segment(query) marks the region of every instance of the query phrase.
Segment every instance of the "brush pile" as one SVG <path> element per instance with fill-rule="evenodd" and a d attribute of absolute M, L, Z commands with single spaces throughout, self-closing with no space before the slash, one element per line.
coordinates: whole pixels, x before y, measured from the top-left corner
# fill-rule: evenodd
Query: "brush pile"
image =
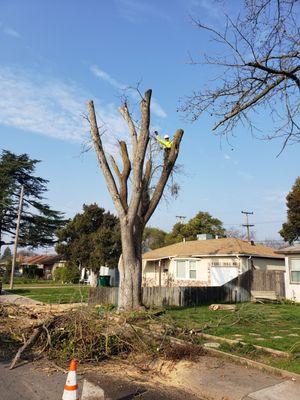
<path fill-rule="evenodd" d="M 81 363 L 98 362 L 113 357 L 141 356 L 143 354 L 154 358 L 158 357 L 174 361 L 181 359 L 193 360 L 205 353 L 199 345 L 189 343 L 185 345 L 171 342 L 166 331 L 158 334 L 149 329 L 139 328 L 133 325 L 137 318 L 87 307 L 80 307 L 61 312 L 53 312 L 43 313 L 15 306 L 0 307 L 0 340 L 6 335 L 9 341 L 14 342 L 14 350 L 19 347 L 11 364 L 11 370 L 18 363 L 21 358 L 35 358 L 46 357 L 59 365 L 65 365 L 65 361 L 74 357 Z M 1 329 L 4 320 L 5 330 Z"/>

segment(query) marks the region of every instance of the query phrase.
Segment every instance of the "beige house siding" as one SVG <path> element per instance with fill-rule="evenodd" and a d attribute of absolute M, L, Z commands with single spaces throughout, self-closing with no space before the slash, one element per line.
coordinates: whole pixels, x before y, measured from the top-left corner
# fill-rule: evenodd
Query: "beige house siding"
<path fill-rule="evenodd" d="M 148 260 L 143 260 L 143 274 L 142 285 L 148 287 L 160 285 L 164 287 L 190 286 L 211 286 L 211 268 L 214 267 L 230 268 L 235 267 L 237 268 L 237 275 L 245 272 L 253 267 L 257 269 L 266 270 L 285 270 L 284 259 L 263 258 L 243 256 L 226 256 L 214 257 L 208 256 L 206 257 L 175 257 L 171 259 L 164 259 L 160 261 L 161 267 L 159 265 L 159 260 L 152 261 Z M 182 260 L 190 261 L 188 260 L 196 261 L 196 279 L 180 279 L 176 277 L 176 273 L 177 261 L 184 261 Z M 160 268 L 161 270 L 161 280 L 160 277 Z"/>
<path fill-rule="evenodd" d="M 254 268 L 257 269 L 264 271 L 271 270 L 276 270 L 285 271 L 285 266 L 284 259 L 264 258 L 257 258 L 253 257 L 252 259 Z"/>
<path fill-rule="evenodd" d="M 238 269 L 238 273 L 242 273 L 245 268 L 243 259 L 232 256 L 227 257 L 212 257 L 192 258 L 186 257 L 161 260 L 161 286 L 173 287 L 180 286 L 211 286 L 211 266 L 220 266 L 224 267 L 229 266 L 236 266 Z M 159 286 L 159 277 L 160 273 L 159 260 L 151 261 L 143 260 L 143 280 L 142 282 L 143 286 Z M 176 271 L 177 261 L 181 260 L 188 260 L 196 261 L 196 279 L 180 279 L 176 277 Z"/>

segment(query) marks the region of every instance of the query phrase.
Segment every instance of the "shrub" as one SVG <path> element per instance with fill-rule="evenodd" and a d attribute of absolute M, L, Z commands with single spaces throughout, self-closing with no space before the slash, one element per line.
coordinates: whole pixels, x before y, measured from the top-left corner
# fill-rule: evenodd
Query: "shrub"
<path fill-rule="evenodd" d="M 72 264 L 67 264 L 66 266 L 62 267 L 56 268 L 53 275 L 54 275 L 54 280 L 63 283 L 78 283 L 80 278 L 80 273 L 78 267 Z"/>

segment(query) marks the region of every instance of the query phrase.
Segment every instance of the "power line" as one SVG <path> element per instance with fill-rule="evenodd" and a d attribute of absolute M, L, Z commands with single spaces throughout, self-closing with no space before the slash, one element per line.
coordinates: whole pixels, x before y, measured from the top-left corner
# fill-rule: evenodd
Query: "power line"
<path fill-rule="evenodd" d="M 249 220 L 248 217 L 249 215 L 253 215 L 254 214 L 253 212 L 245 211 L 241 211 L 241 213 L 245 215 L 246 219 L 246 224 L 242 224 L 242 226 L 246 227 L 247 231 L 247 238 L 249 242 L 250 240 L 250 227 L 252 227 L 255 225 L 253 224 L 249 224 Z"/>
<path fill-rule="evenodd" d="M 285 221 L 283 220 L 274 220 L 272 221 L 263 221 L 253 222 L 254 225 L 263 224 L 282 223 L 281 224 Z M 242 226 L 242 224 L 240 223 L 225 223 L 222 225 L 229 226 Z"/>

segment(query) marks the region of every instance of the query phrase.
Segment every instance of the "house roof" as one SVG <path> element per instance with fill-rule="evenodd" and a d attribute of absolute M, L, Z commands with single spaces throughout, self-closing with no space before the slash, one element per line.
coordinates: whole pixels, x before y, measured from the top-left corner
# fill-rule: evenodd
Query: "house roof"
<path fill-rule="evenodd" d="M 24 263 L 24 264 L 29 265 L 46 265 L 53 264 L 58 261 L 59 261 L 60 257 L 56 254 L 52 254 L 48 255 L 37 255 L 27 259 Z"/>
<path fill-rule="evenodd" d="M 235 238 L 220 238 L 222 239 L 200 240 L 196 240 L 177 243 L 148 252 L 143 254 L 143 260 L 155 260 L 167 258 L 181 257 L 210 256 L 233 255 L 242 255 L 282 259 L 283 256 L 276 253 L 274 249 L 265 246 L 254 244 Z"/>
<path fill-rule="evenodd" d="M 295 245 L 284 248 L 276 251 L 276 253 L 283 254 L 300 254 L 300 244 L 295 244 Z"/>

